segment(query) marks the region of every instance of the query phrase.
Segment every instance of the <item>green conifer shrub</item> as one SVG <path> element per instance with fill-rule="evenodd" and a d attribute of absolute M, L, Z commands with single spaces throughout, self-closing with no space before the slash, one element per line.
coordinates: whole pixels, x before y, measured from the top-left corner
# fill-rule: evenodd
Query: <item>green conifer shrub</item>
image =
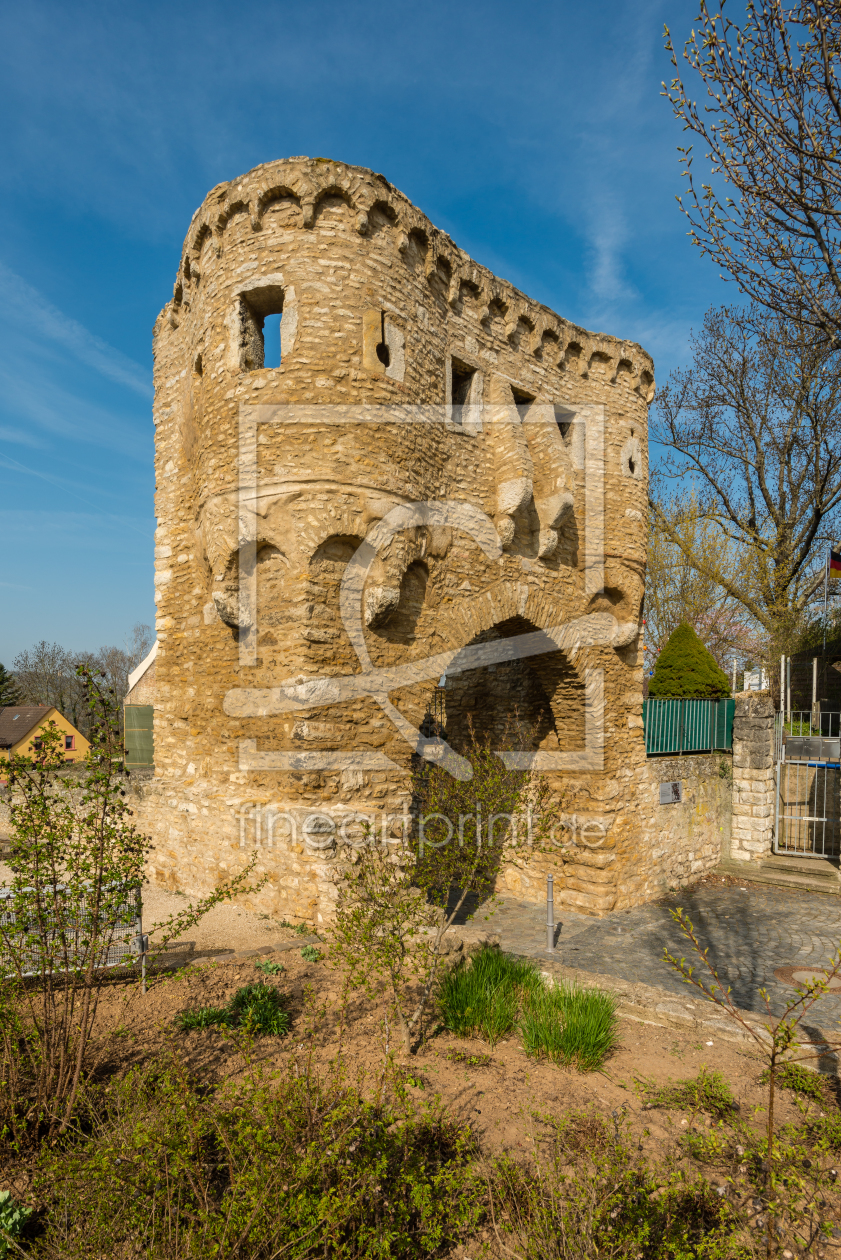
<path fill-rule="evenodd" d="M 649 697 L 659 699 L 682 698 L 718 698 L 729 697 L 731 693 L 727 677 L 691 627 L 685 622 L 675 629 L 657 660 L 654 674 L 649 683 Z"/>

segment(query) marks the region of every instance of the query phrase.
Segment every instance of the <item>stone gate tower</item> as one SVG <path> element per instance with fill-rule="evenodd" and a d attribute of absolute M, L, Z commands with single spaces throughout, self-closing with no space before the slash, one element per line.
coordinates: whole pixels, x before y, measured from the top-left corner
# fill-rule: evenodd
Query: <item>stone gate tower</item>
<path fill-rule="evenodd" d="M 505 754 L 542 770 L 564 795 L 569 824 L 560 899 L 596 914 L 649 896 L 645 838 L 635 813 L 635 773 L 642 762 L 640 624 L 646 546 L 647 410 L 654 389 L 652 360 L 639 346 L 575 327 L 472 261 L 381 175 L 337 162 L 294 158 L 264 165 L 211 191 L 191 221 L 174 290 L 155 327 L 158 644 L 155 713 L 156 776 L 139 801 L 139 822 L 154 838 L 154 877 L 190 892 L 205 890 L 258 853 L 258 869 L 269 877 L 258 903 L 274 913 L 317 921 L 329 916 L 346 843 L 364 815 L 399 834 L 412 755 L 436 756 L 429 717 L 442 707 L 453 761 L 470 725 L 502 741 L 513 714 L 527 727 L 526 745 Z M 506 887 L 528 898 L 541 895 L 538 874 L 525 857 L 501 872 Z"/>

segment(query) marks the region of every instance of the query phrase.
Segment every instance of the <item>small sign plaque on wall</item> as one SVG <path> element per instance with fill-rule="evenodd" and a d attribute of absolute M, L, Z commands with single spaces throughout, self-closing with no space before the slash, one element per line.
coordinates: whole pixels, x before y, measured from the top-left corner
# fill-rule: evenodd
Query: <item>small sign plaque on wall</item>
<path fill-rule="evenodd" d="M 659 787 L 660 791 L 660 804 L 682 803 L 682 785 L 681 781 L 668 782 L 660 783 Z"/>

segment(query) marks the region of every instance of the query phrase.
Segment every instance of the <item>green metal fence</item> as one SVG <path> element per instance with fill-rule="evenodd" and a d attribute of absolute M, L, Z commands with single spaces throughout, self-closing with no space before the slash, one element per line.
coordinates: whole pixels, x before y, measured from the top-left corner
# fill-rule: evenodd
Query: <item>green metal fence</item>
<path fill-rule="evenodd" d="M 125 705 L 125 724 L 126 768 L 148 768 L 154 766 L 153 719 L 153 705 Z"/>
<path fill-rule="evenodd" d="M 643 702 L 643 722 L 647 755 L 675 754 L 731 750 L 735 701 L 731 699 L 714 700 L 700 699 L 648 699 Z"/>

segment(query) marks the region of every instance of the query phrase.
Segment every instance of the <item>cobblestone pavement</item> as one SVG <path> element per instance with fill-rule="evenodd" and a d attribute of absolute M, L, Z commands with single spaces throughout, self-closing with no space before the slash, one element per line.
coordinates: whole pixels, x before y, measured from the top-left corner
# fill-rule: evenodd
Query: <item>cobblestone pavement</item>
<path fill-rule="evenodd" d="M 687 994 L 687 987 L 663 960 L 664 945 L 678 957 L 688 954 L 685 942 L 669 913 L 678 906 L 684 907 L 724 984 L 730 986 L 737 1006 L 759 1013 L 766 1011 L 759 990 L 767 989 L 775 1013 L 779 1013 L 796 990 L 774 978 L 774 969 L 787 966 L 825 967 L 841 941 L 841 907 L 837 898 L 772 888 L 702 886 L 656 902 L 596 919 L 556 907 L 556 959 L 566 965 Z M 494 909 L 489 905 L 477 909 L 473 922 L 476 927 L 498 933 L 502 949 L 538 958 L 546 956 L 546 908 L 503 897 Z M 841 1022 L 841 997 L 825 996 L 814 1007 L 814 1023 L 829 1032 Z"/>

